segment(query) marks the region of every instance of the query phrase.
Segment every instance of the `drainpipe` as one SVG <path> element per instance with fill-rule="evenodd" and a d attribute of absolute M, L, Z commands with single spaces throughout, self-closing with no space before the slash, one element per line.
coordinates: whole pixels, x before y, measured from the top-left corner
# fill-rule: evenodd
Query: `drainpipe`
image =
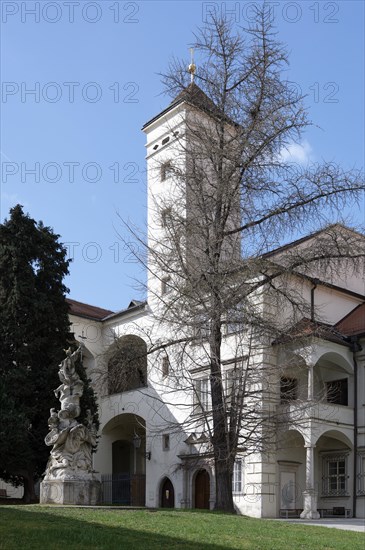
<path fill-rule="evenodd" d="M 357 498 L 357 462 L 358 440 L 358 373 L 358 367 L 356 357 L 356 353 L 362 349 L 358 342 L 358 336 L 351 336 L 351 347 L 353 355 L 354 375 L 354 435 L 353 478 L 353 517 L 356 518 Z"/>
<path fill-rule="evenodd" d="M 319 279 L 315 279 L 312 279 L 313 287 L 312 285 L 311 292 L 311 321 L 314 322 L 315 318 L 315 310 L 314 297 L 314 293 L 316 289 L 319 282 L 320 282 Z"/>

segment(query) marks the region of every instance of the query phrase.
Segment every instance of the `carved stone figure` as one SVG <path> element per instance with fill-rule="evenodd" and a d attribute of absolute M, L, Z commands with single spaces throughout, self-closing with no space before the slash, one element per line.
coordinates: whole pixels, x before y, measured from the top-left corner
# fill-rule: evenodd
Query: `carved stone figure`
<path fill-rule="evenodd" d="M 94 472 L 92 466 L 92 449 L 96 442 L 97 431 L 92 416 L 91 411 L 87 411 L 86 426 L 77 420 L 81 412 L 80 399 L 83 394 L 84 384 L 76 371 L 76 363 L 82 355 L 82 347 L 81 345 L 72 354 L 71 349 L 65 350 L 67 356 L 60 364 L 59 373 L 60 385 L 55 391 L 55 395 L 60 399 L 61 407 L 59 413 L 52 407 L 48 421 L 49 431 L 45 439 L 45 443 L 52 448 L 46 469 L 44 481 L 94 479 Z"/>

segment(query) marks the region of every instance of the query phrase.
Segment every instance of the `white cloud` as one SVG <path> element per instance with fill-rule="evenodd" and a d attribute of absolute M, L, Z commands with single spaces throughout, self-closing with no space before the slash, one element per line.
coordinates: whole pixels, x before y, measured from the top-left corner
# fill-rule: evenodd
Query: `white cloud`
<path fill-rule="evenodd" d="M 280 155 L 280 160 L 284 161 L 297 163 L 302 165 L 306 165 L 313 160 L 313 151 L 311 146 L 307 140 L 305 140 L 300 143 L 296 143 L 294 142 L 289 145 L 281 150 Z"/>

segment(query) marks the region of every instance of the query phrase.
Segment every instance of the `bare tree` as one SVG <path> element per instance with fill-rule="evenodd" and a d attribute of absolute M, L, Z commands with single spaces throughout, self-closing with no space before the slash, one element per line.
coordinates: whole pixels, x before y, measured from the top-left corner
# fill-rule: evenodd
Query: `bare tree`
<path fill-rule="evenodd" d="M 300 285 L 317 277 L 320 268 L 323 280 L 331 280 L 332 269 L 355 270 L 364 255 L 363 235 L 332 223 L 346 205 L 357 203 L 364 189 L 362 174 L 355 170 L 346 172 L 332 162 L 302 166 L 287 161 L 283 152 L 310 124 L 304 102 L 281 76 L 288 61 L 285 49 L 275 38 L 268 10 L 257 7 L 255 23 L 243 33 L 236 33 L 229 21 L 213 18 L 195 37 L 194 47 L 200 63 L 190 84 L 185 62 L 173 60 L 163 80 L 169 93 L 187 106 L 180 124 L 171 125 L 173 140 L 171 159 L 156 160 L 155 171 L 167 182 L 164 193 L 157 193 L 149 207 L 153 211 L 146 245 L 149 259 L 147 266 L 155 286 L 149 286 L 157 338 L 152 338 L 148 351 L 162 366 L 161 377 L 156 379 L 165 403 L 180 407 L 185 413 L 184 420 L 176 423 L 187 433 L 193 433 L 214 465 L 216 484 L 216 509 L 233 511 L 232 474 L 236 453 L 267 452 L 275 439 L 279 416 L 273 413 L 278 389 L 278 368 L 272 358 L 274 341 L 278 341 L 302 318 L 313 319 L 313 306 L 304 299 Z M 310 231 L 318 231 L 311 239 L 270 252 L 286 239 Z M 286 365 L 282 365 L 282 399 L 291 399 L 296 389 L 285 373 Z"/>

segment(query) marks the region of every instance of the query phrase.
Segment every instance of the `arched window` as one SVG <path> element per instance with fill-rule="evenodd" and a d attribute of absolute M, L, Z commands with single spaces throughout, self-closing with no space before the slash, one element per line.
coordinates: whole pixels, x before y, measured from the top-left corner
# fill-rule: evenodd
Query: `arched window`
<path fill-rule="evenodd" d="M 108 388 L 109 394 L 124 392 L 147 386 L 147 347 L 145 342 L 139 337 L 132 335 L 128 335 L 120 338 L 110 349 L 110 358 L 108 362 Z"/>

